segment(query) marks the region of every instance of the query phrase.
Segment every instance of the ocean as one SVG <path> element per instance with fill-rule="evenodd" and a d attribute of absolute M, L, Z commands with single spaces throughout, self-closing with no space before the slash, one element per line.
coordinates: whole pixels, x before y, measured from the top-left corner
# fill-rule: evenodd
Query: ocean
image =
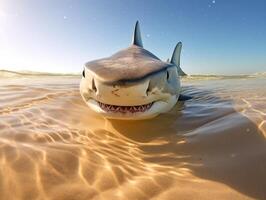
<path fill-rule="evenodd" d="M 180 102 L 169 112 L 150 120 L 132 121 L 107 120 L 93 113 L 83 102 L 79 93 L 79 86 L 80 76 L 64 76 L 44 74 L 13 74 L 9 72 L 2 72 L 0 76 L 0 193 L 1 199 L 149 199 L 266 199 L 266 103 L 266 81 L 265 74 L 260 74 L 249 76 L 190 76 L 182 79 L 182 94 L 194 96 L 191 100 Z"/>

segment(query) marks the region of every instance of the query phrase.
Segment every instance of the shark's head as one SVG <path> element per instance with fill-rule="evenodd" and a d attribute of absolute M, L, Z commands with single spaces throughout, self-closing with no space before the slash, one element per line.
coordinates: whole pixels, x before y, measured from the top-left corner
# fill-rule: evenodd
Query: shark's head
<path fill-rule="evenodd" d="M 176 103 L 180 94 L 180 81 L 179 76 L 185 73 L 179 68 L 180 58 L 180 54 L 182 45 L 181 42 L 177 44 L 170 62 L 163 62 L 150 52 L 143 48 L 139 25 L 137 21 L 134 32 L 132 45 L 126 49 L 120 51 L 110 57 L 88 62 L 84 66 L 83 76 L 80 85 L 80 93 L 86 103 L 91 109 L 107 118 L 130 120 L 135 120 L 152 118 L 162 113 L 169 111 Z"/>

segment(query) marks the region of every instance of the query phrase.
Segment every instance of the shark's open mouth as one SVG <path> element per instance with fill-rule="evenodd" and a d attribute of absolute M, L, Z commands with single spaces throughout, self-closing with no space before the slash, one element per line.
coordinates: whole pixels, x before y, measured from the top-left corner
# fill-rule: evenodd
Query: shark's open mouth
<path fill-rule="evenodd" d="M 148 110 L 152 107 L 153 103 L 153 102 L 148 104 L 132 106 L 121 106 L 106 104 L 99 102 L 98 103 L 101 108 L 102 109 L 107 112 L 125 113 L 131 113 L 144 112 Z"/>

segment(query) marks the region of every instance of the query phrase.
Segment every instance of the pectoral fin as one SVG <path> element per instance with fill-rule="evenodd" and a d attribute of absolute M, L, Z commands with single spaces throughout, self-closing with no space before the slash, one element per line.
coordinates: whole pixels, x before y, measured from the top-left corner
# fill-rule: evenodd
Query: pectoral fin
<path fill-rule="evenodd" d="M 184 95 L 180 94 L 178 100 L 179 101 L 184 101 L 192 99 L 193 97 L 186 95 Z"/>

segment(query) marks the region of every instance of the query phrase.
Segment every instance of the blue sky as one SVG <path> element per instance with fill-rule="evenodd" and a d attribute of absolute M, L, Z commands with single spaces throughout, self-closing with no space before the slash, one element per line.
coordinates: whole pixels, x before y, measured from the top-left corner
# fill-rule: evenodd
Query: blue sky
<path fill-rule="evenodd" d="M 126 48 L 130 44 L 134 25 L 136 20 L 140 21 L 144 47 L 163 60 L 171 56 L 174 47 L 178 41 L 183 41 L 183 48 L 181 60 L 181 66 L 186 73 L 193 74 L 247 74 L 266 71 L 266 1 L 260 0 L 178 0 L 169 1 L 157 0 L 150 1 L 132 0 L 90 0 L 84 1 L 72 0 L 0 0 L 0 69 L 44 71 L 55 72 L 82 72 L 82 65 L 87 61 L 104 57 L 111 55 L 121 48 Z"/>

